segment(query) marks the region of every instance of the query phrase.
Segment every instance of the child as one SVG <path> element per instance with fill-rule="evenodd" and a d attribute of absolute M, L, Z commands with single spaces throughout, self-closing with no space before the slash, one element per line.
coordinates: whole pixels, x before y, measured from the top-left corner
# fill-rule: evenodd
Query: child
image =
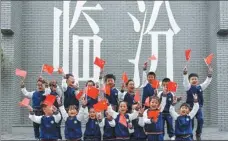
<path fill-rule="evenodd" d="M 51 92 L 49 88 L 47 88 L 48 86 L 47 82 L 40 77 L 39 77 L 37 81 L 37 89 L 36 91 L 28 92 L 25 87 L 24 82 L 21 82 L 21 90 L 24 95 L 32 100 L 32 107 L 35 114 L 37 116 L 43 115 L 42 109 L 41 108 L 41 104 L 44 99 L 45 99 L 45 95 L 50 94 L 50 92 Z M 33 121 L 34 134 L 36 139 L 39 139 L 40 135 L 39 131 L 39 127 L 40 125 L 34 122 Z"/>
<path fill-rule="evenodd" d="M 164 78 L 162 81 L 162 83 L 163 91 L 159 92 L 158 97 L 161 98 L 162 96 L 166 96 L 167 97 L 166 100 L 166 104 L 162 113 L 163 125 L 164 126 L 165 126 L 165 121 L 167 125 L 167 132 L 171 140 L 175 140 L 174 133 L 173 124 L 173 120 L 169 112 L 170 105 L 173 103 L 173 98 L 175 97 L 173 93 L 167 90 L 167 85 L 170 81 L 170 79 L 168 78 Z M 178 97 L 178 101 L 181 100 L 181 97 Z M 164 134 L 165 136 L 165 133 L 163 130 Z M 165 129 L 164 127 L 162 128 Z"/>
<path fill-rule="evenodd" d="M 87 103 L 88 108 L 94 107 L 92 106 L 98 102 L 98 99 L 94 99 L 86 95 Z M 88 80 L 86 84 L 86 87 L 95 87 L 95 85 L 94 81 L 90 80 Z"/>
<path fill-rule="evenodd" d="M 45 104 L 42 104 L 42 109 L 44 113 L 44 115 L 42 116 L 36 116 L 33 111 L 33 110 L 29 105 L 28 107 L 30 111 L 29 118 L 34 122 L 38 124 L 40 124 L 40 137 L 41 141 L 57 141 L 58 137 L 58 133 L 57 124 L 60 120 L 61 119 L 61 115 L 60 114 L 54 106 L 49 106 Z"/>
<path fill-rule="evenodd" d="M 82 102 L 82 106 L 79 111 L 79 114 L 77 108 L 75 105 L 70 105 L 68 111 L 68 115 L 67 113 L 64 107 L 65 106 L 60 106 L 62 105 L 59 99 L 58 101 L 60 108 L 59 108 L 65 122 L 65 138 L 70 141 L 75 141 L 73 140 L 80 141 L 81 141 L 82 133 L 81 125 L 81 121 L 84 120 L 84 116 L 88 116 L 88 108 L 86 106 L 86 102 L 83 98 Z"/>
<path fill-rule="evenodd" d="M 156 74 L 153 72 L 149 72 L 146 74 L 147 67 L 147 63 L 148 62 L 144 63 L 143 72 L 143 86 L 142 84 L 143 88 L 143 93 L 142 102 L 143 106 L 145 104 L 145 100 L 149 97 L 152 96 L 157 95 L 157 90 L 152 87 L 152 83 L 155 78 L 156 80 Z M 145 107 L 148 108 L 150 107 Z"/>
<path fill-rule="evenodd" d="M 96 113 L 94 109 L 95 108 L 90 108 L 89 111 L 89 117 L 88 114 L 88 110 L 87 113 L 84 117 L 86 122 L 86 128 L 84 134 L 84 141 L 101 141 L 101 134 L 100 127 L 102 127 L 101 123 L 99 122 L 101 119 L 101 115 L 100 113 Z"/>
<path fill-rule="evenodd" d="M 66 109 L 69 108 L 69 105 L 76 105 L 74 106 L 79 107 L 79 102 L 75 97 L 75 95 L 78 93 L 76 92 L 78 88 L 77 89 L 77 85 L 75 85 L 75 80 L 73 75 L 71 74 L 66 74 L 65 76 L 64 74 L 64 79 L 62 81 L 62 87 L 64 94 L 64 106 Z"/>
<path fill-rule="evenodd" d="M 175 107 L 171 105 L 170 108 L 170 113 L 173 118 L 175 121 L 175 133 L 176 139 L 174 140 L 185 141 L 192 141 L 192 130 L 193 132 L 192 123 L 193 119 L 197 112 L 199 108 L 199 105 L 197 99 L 197 94 L 194 94 L 193 97 L 194 101 L 194 105 L 192 111 L 191 108 L 188 103 L 183 103 L 180 107 L 179 113 L 178 115 L 175 111 Z M 178 100 L 174 99 L 173 105 L 175 105 L 177 101 Z M 190 111 L 191 109 L 191 113 Z"/>
<path fill-rule="evenodd" d="M 103 137 L 103 141 L 115 141 L 115 124 L 116 126 L 115 120 L 111 117 L 107 111 L 105 112 L 106 116 L 106 117 L 102 119 L 101 123 L 101 127 L 103 127 L 103 132 L 104 130 Z"/>
<path fill-rule="evenodd" d="M 201 136 L 203 125 L 204 120 L 203 119 L 203 114 L 202 109 L 204 100 L 203 97 L 203 91 L 207 88 L 210 83 L 212 79 L 212 71 L 213 71 L 211 67 L 209 66 L 207 79 L 201 84 L 198 84 L 198 75 L 195 73 L 191 73 L 188 77 L 187 72 L 187 68 L 184 69 L 183 74 L 184 74 L 183 77 L 184 77 L 183 82 L 184 87 L 187 94 L 187 96 L 186 103 L 190 105 L 191 109 L 192 108 L 194 104 L 193 94 L 197 93 L 196 94 L 198 95 L 199 109 L 196 115 L 197 123 L 196 138 L 197 140 L 201 140 Z M 193 125 L 194 127 L 194 123 L 193 121 Z"/>
<path fill-rule="evenodd" d="M 145 133 L 146 131 L 148 141 L 162 141 L 164 140 L 164 136 L 163 133 L 164 129 L 162 117 L 162 112 L 165 106 L 166 102 L 166 97 L 164 96 L 162 96 L 161 106 L 160 103 L 160 99 L 158 97 L 154 96 L 150 97 L 150 108 L 144 111 L 143 117 L 145 125 Z M 152 112 L 152 116 L 151 118 L 151 114 Z"/>
<path fill-rule="evenodd" d="M 106 94 L 105 95 L 108 100 L 108 101 L 111 105 L 115 111 L 117 111 L 118 103 L 118 94 L 120 93 L 118 89 L 115 88 L 115 83 L 116 77 L 112 74 L 107 74 L 105 77 L 105 84 L 110 86 L 111 90 L 110 92 L 110 96 Z"/>
<path fill-rule="evenodd" d="M 118 94 L 119 100 L 122 100 L 128 103 L 127 104 L 128 109 L 127 113 L 131 113 L 132 109 L 132 105 L 135 104 L 134 98 L 135 94 L 134 89 L 135 89 L 134 82 L 132 79 L 129 79 L 127 83 L 126 82 L 127 91 L 126 93 L 122 92 L 124 93 L 120 93 L 119 96 Z"/>
<path fill-rule="evenodd" d="M 138 108 L 135 108 L 135 109 L 131 114 L 127 113 L 127 103 L 123 101 L 122 100 L 119 104 L 119 113 L 118 113 L 113 110 L 111 105 L 108 106 L 108 110 L 107 110 L 110 115 L 114 118 L 116 123 L 115 130 L 116 140 L 122 141 L 123 140 L 129 141 L 130 139 L 130 135 L 129 130 L 131 130 L 132 126 L 130 125 L 131 121 L 137 118 L 138 116 Z M 126 120 L 127 121 L 122 121 L 122 116 L 124 120 Z"/>
<path fill-rule="evenodd" d="M 134 121 L 133 119 L 132 123 L 134 131 L 131 135 L 130 140 L 133 141 L 138 141 L 136 140 L 141 141 L 146 141 L 147 137 L 145 133 L 144 128 L 145 122 L 144 124 L 143 118 L 144 108 L 142 108 L 139 110 L 138 119 L 137 117 Z M 134 105 L 132 108 L 134 109 Z"/>
<path fill-rule="evenodd" d="M 52 95 L 56 97 L 56 99 L 53 105 L 59 109 L 58 106 L 59 108 L 58 104 L 57 99 L 61 97 L 62 95 L 61 89 L 60 88 L 57 84 L 57 81 L 55 80 L 53 80 L 49 82 L 49 86 L 51 90 L 50 96 L 51 95 Z M 61 132 L 61 125 L 62 117 L 61 119 L 57 125 L 58 129 L 59 139 L 62 139 Z"/>

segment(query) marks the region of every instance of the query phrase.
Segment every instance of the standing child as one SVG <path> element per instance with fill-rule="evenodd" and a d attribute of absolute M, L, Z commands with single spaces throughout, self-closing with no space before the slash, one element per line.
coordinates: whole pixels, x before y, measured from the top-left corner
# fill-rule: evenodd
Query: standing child
<path fill-rule="evenodd" d="M 88 108 L 94 107 L 92 106 L 98 102 L 98 98 L 96 99 L 94 99 L 90 97 L 87 95 L 85 95 L 85 96 L 87 100 L 87 104 Z M 88 80 L 86 84 L 86 87 L 95 87 L 95 85 L 94 81 L 90 80 Z"/>
<path fill-rule="evenodd" d="M 153 96 L 151 97 L 150 98 L 150 108 L 146 110 L 145 111 L 143 115 L 145 126 L 145 133 L 146 131 L 148 141 L 162 141 L 164 140 L 164 136 L 163 133 L 164 129 L 162 117 L 162 113 L 166 103 L 166 96 L 162 96 L 162 100 L 160 105 L 160 99 L 158 97 L 154 96 Z"/>
<path fill-rule="evenodd" d="M 81 121 L 83 121 L 85 116 L 88 116 L 88 108 L 86 106 L 86 102 L 83 98 L 82 102 L 82 106 L 79 110 L 79 114 L 78 112 L 78 108 L 74 105 L 70 105 L 68 111 L 68 115 L 67 113 L 64 107 L 65 106 L 60 106 L 62 105 L 60 101 L 59 99 L 58 101 L 60 108 L 59 108 L 65 122 L 65 138 L 69 141 L 81 141 L 82 136 Z"/>
<path fill-rule="evenodd" d="M 46 104 L 42 104 L 42 109 L 44 113 L 44 115 L 40 116 L 36 116 L 33 111 L 33 110 L 29 105 L 28 107 L 30 110 L 29 118 L 34 122 L 38 124 L 40 124 L 40 137 L 41 141 L 57 141 L 58 137 L 58 133 L 57 124 L 61 119 L 61 116 L 59 112 L 58 112 L 56 107 L 47 105 Z"/>
<path fill-rule="evenodd" d="M 50 95 L 52 95 L 56 97 L 56 99 L 53 105 L 59 109 L 58 103 L 57 100 L 59 98 L 61 98 L 62 94 L 60 87 L 57 85 L 57 81 L 55 80 L 53 80 L 49 82 L 49 86 L 51 90 L 51 91 Z M 59 139 L 62 139 L 61 132 L 61 125 L 62 117 L 61 119 L 57 125 L 58 131 Z"/>
<path fill-rule="evenodd" d="M 131 135 L 130 140 L 133 141 L 146 141 L 147 137 L 145 133 L 144 128 L 145 122 L 144 124 L 143 118 L 144 108 L 140 108 L 138 116 L 135 120 L 132 121 L 132 123 L 134 131 Z M 135 106 L 131 107 L 134 108 L 134 107 Z"/>
<path fill-rule="evenodd" d="M 79 107 L 79 102 L 75 97 L 77 93 L 77 85 L 75 85 L 75 80 L 73 75 L 71 74 L 66 74 L 65 76 L 64 74 L 64 79 L 62 81 L 62 87 L 64 94 L 64 106 L 67 110 L 68 109 L 70 105 L 76 105 L 74 106 Z"/>
<path fill-rule="evenodd" d="M 103 132 L 104 130 L 103 135 L 103 141 L 115 141 L 115 125 L 116 125 L 115 121 L 106 110 L 105 115 L 106 113 L 106 117 L 102 119 L 101 124 L 102 128 L 103 126 Z"/>
<path fill-rule="evenodd" d="M 206 80 L 201 84 L 198 83 L 198 76 L 196 73 L 192 73 L 188 76 L 187 72 L 187 68 L 184 69 L 183 74 L 184 74 L 183 77 L 184 77 L 183 82 L 184 87 L 187 94 L 187 96 L 186 103 L 190 105 L 191 109 L 193 107 L 194 103 L 193 94 L 197 94 L 198 98 L 199 105 L 199 109 L 196 115 L 197 123 L 196 138 L 197 140 L 201 140 L 201 135 L 204 121 L 203 118 L 203 114 L 202 109 L 204 101 L 203 96 L 203 91 L 207 88 L 210 83 L 212 79 L 212 71 L 213 71 L 211 67 L 209 65 L 208 74 Z M 193 121 L 193 125 L 194 127 L 194 123 Z"/>
<path fill-rule="evenodd" d="M 111 105 L 114 110 L 117 111 L 118 103 L 118 94 L 120 93 L 118 89 L 114 87 L 116 86 L 115 85 L 116 77 L 112 74 L 107 74 L 105 77 L 105 84 L 110 86 L 111 89 L 110 94 L 110 95 L 105 94 L 105 95 L 108 100 L 108 101 Z"/>
<path fill-rule="evenodd" d="M 44 99 L 45 99 L 45 95 L 50 94 L 50 89 L 46 87 L 48 87 L 48 86 L 47 82 L 40 77 L 39 77 L 37 81 L 37 89 L 36 91 L 28 92 L 25 86 L 23 81 L 21 84 L 21 90 L 24 95 L 32 100 L 32 106 L 34 114 L 37 116 L 43 115 L 43 112 L 41 108 L 41 104 Z M 35 122 L 33 122 L 34 134 L 36 139 L 39 139 L 40 135 L 39 131 L 39 127 L 40 125 Z"/>
<path fill-rule="evenodd" d="M 181 141 L 191 141 L 193 140 L 192 137 L 193 132 L 192 123 L 193 120 L 192 120 L 196 114 L 199 108 L 199 105 L 197 99 L 197 94 L 194 94 L 193 97 L 194 101 L 194 105 L 192 111 L 191 108 L 188 103 L 183 103 L 180 107 L 179 114 L 176 113 L 174 105 L 175 105 L 177 101 L 178 100 L 174 99 L 173 103 L 170 107 L 170 113 L 173 118 L 175 121 L 175 132 L 176 140 Z M 191 113 L 190 111 L 191 109 Z"/>
<path fill-rule="evenodd" d="M 146 75 L 147 65 L 147 61 L 144 65 L 143 70 L 143 91 L 142 104 L 144 105 L 147 98 L 151 96 L 157 95 L 157 89 L 154 89 L 152 86 L 153 80 L 156 79 L 156 74 L 153 72 L 148 72 Z M 150 107 L 145 107 L 148 108 Z"/>
<path fill-rule="evenodd" d="M 132 120 L 136 119 L 138 116 L 138 111 L 135 111 L 139 109 L 138 108 L 134 108 L 136 109 L 130 114 L 131 113 L 127 113 L 127 103 L 123 101 L 122 100 L 119 104 L 119 113 L 118 113 L 113 110 L 111 105 L 108 106 L 108 110 L 107 110 L 110 115 L 114 118 L 116 123 L 115 130 L 116 140 L 121 141 L 126 140 L 124 141 L 129 141 L 130 139 L 130 134 L 129 130 L 131 130 L 133 128 L 131 124 Z"/>
<path fill-rule="evenodd" d="M 134 101 L 135 91 L 134 81 L 131 79 L 129 79 L 126 84 L 127 90 L 127 92 L 123 92 L 119 93 L 119 100 L 122 100 L 126 102 L 127 103 L 127 107 L 128 109 L 127 113 L 131 113 L 132 109 L 132 105 L 137 103 Z"/>
<path fill-rule="evenodd" d="M 102 127 L 101 122 L 98 121 L 101 121 L 101 113 L 96 113 L 94 109 L 95 108 L 90 108 L 89 111 L 89 117 L 88 114 L 88 110 L 87 113 L 84 117 L 84 118 L 86 122 L 86 128 L 84 134 L 84 141 L 101 141 L 101 134 L 100 127 Z"/>
<path fill-rule="evenodd" d="M 170 105 L 173 103 L 174 96 L 175 97 L 173 93 L 167 90 L 167 86 L 170 81 L 170 79 L 168 78 L 164 78 L 162 81 L 162 83 L 163 91 L 159 92 L 158 96 L 160 99 L 164 96 L 168 97 L 166 99 L 166 104 L 162 113 L 163 125 L 164 126 L 163 129 L 166 129 L 164 128 L 165 126 L 165 121 L 167 125 L 167 132 L 171 140 L 175 140 L 173 125 L 173 120 L 169 112 Z M 178 101 L 181 100 L 181 96 L 180 98 L 179 96 Z M 165 136 L 165 131 L 163 131 L 164 133 Z"/>

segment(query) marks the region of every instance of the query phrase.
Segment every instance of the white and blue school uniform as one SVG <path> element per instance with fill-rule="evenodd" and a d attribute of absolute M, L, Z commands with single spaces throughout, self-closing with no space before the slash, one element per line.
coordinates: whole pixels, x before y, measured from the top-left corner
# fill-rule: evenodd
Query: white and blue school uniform
<path fill-rule="evenodd" d="M 157 122 L 152 122 L 152 120 L 148 118 L 148 113 L 150 109 L 145 110 L 143 114 L 143 120 L 145 124 L 144 130 L 145 128 L 145 132 L 147 136 L 148 141 L 163 141 L 164 139 L 164 135 L 163 133 L 164 129 L 163 129 L 164 127 L 162 117 L 162 113 L 166 104 L 166 97 L 163 96 L 162 98 L 160 112 L 158 116 Z"/>
<path fill-rule="evenodd" d="M 40 139 L 43 140 L 57 140 L 59 136 L 58 137 L 58 132 L 57 123 L 61 120 L 61 116 L 59 112 L 54 114 L 50 116 L 44 116 L 46 115 L 41 116 L 37 116 L 33 113 L 35 112 L 30 112 L 29 117 L 32 121 L 38 124 L 40 124 Z"/>
<path fill-rule="evenodd" d="M 23 94 L 27 97 L 31 99 L 32 103 L 32 107 L 35 114 L 36 115 L 38 116 L 43 115 L 43 112 L 41 108 L 41 104 L 45 98 L 46 95 L 50 94 L 51 90 L 49 88 L 45 88 L 45 90 L 43 91 L 35 91 L 29 92 L 25 89 L 27 88 L 22 88 L 21 90 Z M 34 135 L 36 139 L 39 139 L 40 135 L 39 128 L 40 125 L 34 122 L 33 121 Z"/>
<path fill-rule="evenodd" d="M 116 123 L 115 130 L 116 140 L 130 140 L 130 129 L 131 131 L 130 127 L 127 126 L 127 127 L 122 124 L 119 122 L 120 118 L 120 114 L 116 112 L 113 110 L 111 105 L 109 105 L 108 108 L 108 110 L 107 110 L 110 115 L 114 118 Z M 127 113 L 124 115 L 126 119 L 127 125 L 132 122 L 132 120 L 136 119 L 138 116 L 138 111 L 135 111 L 135 110 L 130 114 L 131 113 Z"/>
<path fill-rule="evenodd" d="M 93 119 L 89 118 L 86 124 L 86 128 L 84 134 L 84 141 L 100 141 L 101 139 L 101 133 L 100 129 L 101 127 L 100 123 L 97 119 Z"/>
<path fill-rule="evenodd" d="M 86 111 L 88 111 L 88 110 L 87 106 L 86 108 L 82 108 L 82 106 L 79 110 L 79 112 L 76 116 L 70 117 L 69 116 L 65 110 L 64 106 L 62 106 L 59 108 L 63 118 L 65 122 L 65 128 L 64 132 L 65 134 L 65 138 L 68 140 L 79 140 L 77 141 L 81 140 L 82 136 L 82 132 L 81 123 L 84 119 L 84 116 L 88 115 Z"/>
<path fill-rule="evenodd" d="M 143 117 L 138 117 L 138 118 L 132 121 L 133 128 L 134 130 L 132 134 L 131 133 L 131 137 L 130 140 L 133 141 L 138 141 L 136 140 L 142 141 L 146 141 L 147 137 L 145 133 L 144 128 L 145 124 L 143 120 Z"/>
<path fill-rule="evenodd" d="M 185 141 L 189 141 L 193 140 L 192 137 L 193 131 L 192 124 L 192 120 L 196 114 L 199 108 L 199 104 L 198 103 L 194 103 L 193 109 L 191 111 L 188 115 L 182 116 L 176 113 L 175 111 L 175 107 L 171 105 L 170 108 L 170 113 L 173 118 L 175 121 L 175 134 L 176 138 L 175 140 Z"/>
<path fill-rule="evenodd" d="M 188 79 L 188 75 L 187 74 L 183 76 L 184 78 L 183 82 L 184 88 L 187 94 L 187 96 L 186 103 L 190 105 L 191 109 L 193 107 L 194 101 L 193 94 L 197 94 L 198 98 L 199 105 L 199 109 L 196 115 L 195 116 L 197 120 L 197 127 L 196 134 L 200 135 L 202 132 L 203 125 L 204 121 L 203 117 L 203 113 L 202 109 L 204 101 L 203 96 L 203 91 L 207 88 L 210 83 L 212 79 L 213 78 L 207 77 L 206 79 L 202 84 L 198 85 L 195 86 L 190 84 Z M 193 124 L 192 124 L 194 127 L 194 121 L 193 119 Z"/>
<path fill-rule="evenodd" d="M 115 139 L 115 128 L 116 124 L 114 119 L 113 118 L 110 122 L 107 118 L 103 118 L 100 124 L 100 127 L 103 127 L 103 141 L 114 141 Z"/>
<path fill-rule="evenodd" d="M 66 79 L 63 79 L 62 82 L 62 89 L 64 93 L 64 106 L 67 110 L 70 105 L 74 105 L 78 107 L 79 107 L 79 102 L 75 97 L 77 93 L 77 90 L 76 92 L 75 88 L 67 86 Z"/>

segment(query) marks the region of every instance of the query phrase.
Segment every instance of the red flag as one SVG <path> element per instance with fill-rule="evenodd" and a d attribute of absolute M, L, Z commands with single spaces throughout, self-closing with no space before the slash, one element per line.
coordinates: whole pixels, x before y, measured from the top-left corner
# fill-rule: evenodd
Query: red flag
<path fill-rule="evenodd" d="M 43 103 L 44 104 L 50 106 L 52 106 L 56 99 L 57 98 L 53 95 L 49 95 L 51 94 L 47 95 Z"/>
<path fill-rule="evenodd" d="M 44 64 L 42 70 L 46 72 L 50 75 L 52 74 L 54 70 L 53 66 L 47 65 L 49 64 Z"/>
<path fill-rule="evenodd" d="M 125 116 L 121 114 L 119 120 L 120 123 L 126 127 L 127 127 L 127 121 Z"/>
<path fill-rule="evenodd" d="M 102 100 L 97 103 L 93 105 L 95 111 L 98 112 L 103 112 L 101 111 L 107 110 L 108 106 L 106 100 Z"/>
<path fill-rule="evenodd" d="M 145 106 L 150 107 L 149 97 L 147 97 L 144 104 Z"/>
<path fill-rule="evenodd" d="M 30 99 L 26 98 L 25 98 L 20 102 L 19 103 L 19 104 L 22 108 L 23 106 L 26 107 L 29 105 L 30 101 Z"/>
<path fill-rule="evenodd" d="M 210 65 L 214 56 L 214 54 L 212 53 L 205 58 L 204 59 L 205 63 L 208 65 Z"/>
<path fill-rule="evenodd" d="M 140 102 L 140 98 L 141 100 L 140 95 L 140 94 L 139 90 L 137 90 L 134 97 L 134 101 L 136 102 Z"/>
<path fill-rule="evenodd" d="M 25 78 L 27 74 L 27 72 L 23 70 L 21 70 L 17 68 L 15 72 L 16 75 L 19 76 L 24 77 Z"/>
<path fill-rule="evenodd" d="M 105 64 L 105 60 L 99 59 L 101 58 L 96 57 L 94 63 L 96 65 L 102 69 L 103 69 Z"/>
<path fill-rule="evenodd" d="M 154 122 L 157 122 L 159 114 L 160 114 L 160 111 L 158 110 L 151 110 L 150 112 L 149 110 L 147 114 L 149 115 L 147 115 L 149 119 L 153 119 Z"/>
<path fill-rule="evenodd" d="M 63 73 L 63 69 L 62 68 L 58 68 L 58 73 L 61 74 Z"/>
<path fill-rule="evenodd" d="M 189 50 L 185 50 L 185 56 L 187 61 L 189 61 L 191 57 L 191 49 L 187 49 Z"/>
<path fill-rule="evenodd" d="M 109 97 L 111 93 L 111 89 L 109 85 L 105 85 L 104 90 L 105 94 L 109 95 Z"/>
<path fill-rule="evenodd" d="M 177 90 L 177 86 L 178 86 L 176 82 L 169 82 L 167 86 L 167 90 L 172 92 L 176 92 Z"/>
<path fill-rule="evenodd" d="M 92 98 L 94 99 L 98 99 L 97 98 L 99 94 L 99 89 L 98 89 L 94 87 L 88 87 L 87 90 L 87 95 Z"/>
<path fill-rule="evenodd" d="M 76 95 L 76 99 L 79 100 L 83 94 L 83 90 L 80 90 L 78 94 Z"/>
<path fill-rule="evenodd" d="M 159 80 L 154 79 L 152 82 L 152 88 L 157 89 L 159 88 Z"/>
<path fill-rule="evenodd" d="M 128 79 L 128 77 L 125 71 L 122 75 L 122 79 L 124 83 L 127 83 Z"/>
<path fill-rule="evenodd" d="M 154 55 L 152 55 L 152 56 L 147 59 L 149 60 L 157 60 L 156 56 Z"/>

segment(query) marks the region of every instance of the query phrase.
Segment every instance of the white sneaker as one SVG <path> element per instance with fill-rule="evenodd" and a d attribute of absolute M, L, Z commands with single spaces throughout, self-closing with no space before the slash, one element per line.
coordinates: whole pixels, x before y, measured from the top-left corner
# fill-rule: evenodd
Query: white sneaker
<path fill-rule="evenodd" d="M 174 136 L 169 139 L 174 140 L 175 140 L 175 136 Z"/>

